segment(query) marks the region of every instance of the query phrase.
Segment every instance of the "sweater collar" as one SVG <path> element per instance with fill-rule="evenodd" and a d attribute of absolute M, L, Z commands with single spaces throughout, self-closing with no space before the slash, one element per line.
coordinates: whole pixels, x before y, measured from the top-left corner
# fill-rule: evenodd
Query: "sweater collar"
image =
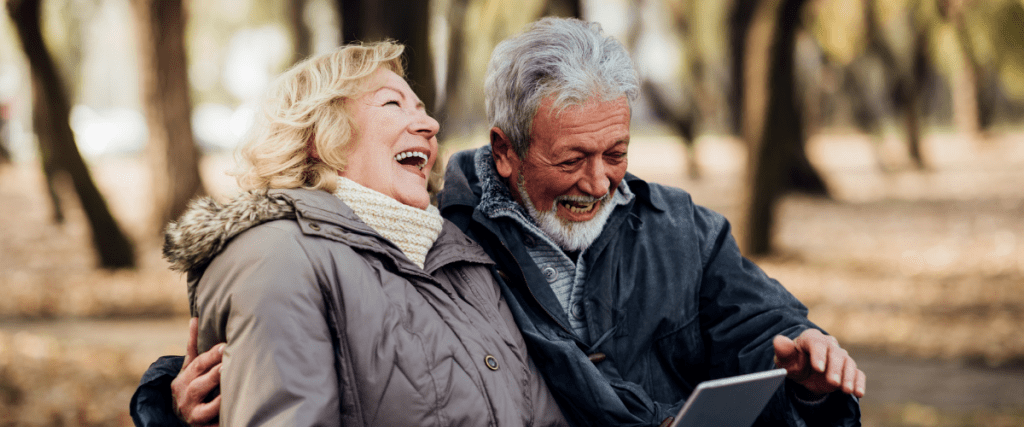
<path fill-rule="evenodd" d="M 429 204 L 427 209 L 419 209 L 399 202 L 393 198 L 348 179 L 339 176 L 337 189 L 334 194 L 348 205 L 360 219 L 381 235 L 393 243 L 412 261 L 423 269 L 426 255 L 436 240 L 442 228 L 443 220 L 435 206 Z"/>

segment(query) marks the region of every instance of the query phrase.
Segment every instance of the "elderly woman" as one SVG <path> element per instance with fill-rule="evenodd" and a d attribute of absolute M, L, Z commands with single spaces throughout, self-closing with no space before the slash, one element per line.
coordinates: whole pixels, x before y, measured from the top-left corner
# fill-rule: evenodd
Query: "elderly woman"
<path fill-rule="evenodd" d="M 164 252 L 175 270 L 188 272 L 188 291 L 193 315 L 199 318 L 199 351 L 225 341 L 220 386 L 220 424 L 231 426 L 259 424 L 288 425 L 564 425 L 564 420 L 544 382 L 531 367 L 522 338 L 492 276 L 492 262 L 481 248 L 438 214 L 427 193 L 428 175 L 438 157 L 437 124 L 403 78 L 400 57 L 404 47 L 389 42 L 346 47 L 302 62 L 276 80 L 263 115 L 240 154 L 245 164 L 236 177 L 246 193 L 223 205 L 204 198 L 168 229 Z M 146 416 L 139 416 L 133 400 L 133 416 L 144 425 Z"/>

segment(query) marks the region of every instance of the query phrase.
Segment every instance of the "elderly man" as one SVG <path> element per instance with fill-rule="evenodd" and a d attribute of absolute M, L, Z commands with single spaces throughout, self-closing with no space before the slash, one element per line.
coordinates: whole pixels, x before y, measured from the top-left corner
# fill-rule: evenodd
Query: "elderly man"
<path fill-rule="evenodd" d="M 789 379 L 758 420 L 765 425 L 859 425 L 858 397 L 863 395 L 865 377 L 845 351 L 806 319 L 806 309 L 785 289 L 741 256 L 723 216 L 695 204 L 685 191 L 646 182 L 627 172 L 630 131 L 630 102 L 638 93 L 637 78 L 623 46 L 602 34 L 598 25 L 550 17 L 496 46 L 489 66 L 485 86 L 491 145 L 473 151 L 457 153 L 450 161 L 439 203 L 443 215 L 484 246 L 498 264 L 507 299 L 532 356 L 568 418 L 585 425 L 653 425 L 674 414 L 700 381 L 781 367 L 789 369 Z"/>
<path fill-rule="evenodd" d="M 491 145 L 455 154 L 449 162 L 444 189 L 437 195 L 442 215 L 483 246 L 496 263 L 503 294 L 527 343 L 529 354 L 548 383 L 566 417 L 576 425 L 657 425 L 670 420 L 700 381 L 783 367 L 789 376 L 758 419 L 755 425 L 860 425 L 858 398 L 864 395 L 865 376 L 834 339 L 824 334 L 806 318 L 807 309 L 780 285 L 741 255 L 723 216 L 695 204 L 685 191 L 646 182 L 627 172 L 631 107 L 639 89 L 636 74 L 623 46 L 601 32 L 599 25 L 578 20 L 546 18 L 496 47 L 488 67 L 485 89 Z M 187 418 L 200 422 L 214 417 L 217 404 L 201 404 L 198 399 L 217 382 L 211 373 L 202 374 L 219 357 L 212 352 L 200 356 L 175 382 L 174 391 Z"/>

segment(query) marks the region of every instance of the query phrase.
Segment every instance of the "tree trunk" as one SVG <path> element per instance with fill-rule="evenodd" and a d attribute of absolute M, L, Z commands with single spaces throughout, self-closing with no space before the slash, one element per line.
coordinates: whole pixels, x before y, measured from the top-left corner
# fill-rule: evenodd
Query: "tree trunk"
<path fill-rule="evenodd" d="M 901 64 L 896 55 L 883 38 L 877 10 L 878 6 L 875 0 L 864 0 L 869 51 L 875 52 L 889 70 L 893 70 L 894 86 L 894 94 L 893 98 L 895 106 L 902 114 L 905 127 L 907 149 L 911 160 L 918 169 L 923 169 L 925 165 L 920 149 L 921 132 L 920 107 L 920 95 L 926 61 L 926 37 L 919 25 L 913 25 L 911 34 L 913 46 L 909 60 Z M 879 119 L 875 126 L 881 125 Z"/>
<path fill-rule="evenodd" d="M 399 0 L 339 0 L 338 10 L 341 15 L 343 44 L 359 41 L 367 42 L 393 39 L 405 45 L 407 79 L 414 90 L 427 107 L 429 113 L 433 113 L 436 108 L 436 85 L 430 48 L 429 25 L 430 9 L 428 0 L 403 1 Z"/>
<path fill-rule="evenodd" d="M 991 109 L 986 106 L 988 99 L 983 99 L 982 89 L 985 85 L 985 75 L 984 70 L 977 58 L 965 20 L 964 14 L 969 2 L 962 0 L 943 2 L 945 19 L 952 24 L 955 30 L 961 53 L 961 60 L 964 66 L 954 73 L 953 84 L 954 119 L 964 134 L 973 139 L 977 139 L 991 124 Z"/>
<path fill-rule="evenodd" d="M 755 12 L 765 0 L 734 0 L 729 19 L 729 40 L 731 64 L 730 72 L 731 76 L 731 86 L 727 100 L 730 108 L 732 129 L 735 134 L 742 135 L 745 110 L 744 101 L 745 97 L 745 73 L 747 68 L 745 63 L 748 35 L 753 24 Z"/>
<path fill-rule="evenodd" d="M 199 172 L 200 154 L 193 137 L 191 121 L 191 106 L 184 40 L 185 17 L 182 0 L 132 0 L 139 38 L 141 90 L 149 134 L 147 155 L 152 175 L 152 184 L 155 230 L 162 232 L 164 225 L 184 213 L 190 200 L 195 196 L 205 194 Z"/>
<path fill-rule="evenodd" d="M 341 44 L 346 44 L 358 41 L 365 41 L 366 33 L 365 27 L 372 26 L 368 23 L 363 22 L 366 18 L 364 11 L 364 3 L 368 0 L 338 0 L 337 5 L 337 12 L 341 15 L 339 20 L 342 26 L 341 31 Z"/>
<path fill-rule="evenodd" d="M 446 141 L 449 135 L 457 135 L 464 132 L 463 124 L 452 119 L 452 109 L 456 107 L 458 97 L 457 93 L 461 89 L 460 82 L 463 77 L 463 70 L 465 54 L 464 29 L 465 15 L 469 0 L 450 0 L 447 19 L 449 24 L 448 39 L 448 48 L 446 62 L 446 71 L 444 87 L 444 96 L 439 98 L 435 117 L 440 123 L 439 141 Z"/>
<path fill-rule="evenodd" d="M 916 29 L 914 35 L 915 39 L 912 56 L 912 67 L 910 76 L 906 81 L 907 85 L 904 89 L 904 112 L 906 123 L 908 151 L 910 157 L 917 169 L 924 169 L 927 165 L 924 160 L 921 149 L 922 131 L 921 119 L 922 109 L 922 92 L 928 69 L 927 40 L 923 29 Z"/>
<path fill-rule="evenodd" d="M 773 26 L 767 70 L 754 56 L 748 56 L 744 62 L 752 68 L 747 73 L 744 104 L 748 106 L 745 116 L 754 111 L 764 115 L 761 120 L 751 121 L 752 117 L 745 117 L 744 127 L 757 126 L 757 129 L 745 129 L 744 134 L 747 139 L 750 156 L 747 199 L 745 203 L 746 226 L 743 242 L 748 253 L 758 255 L 769 253 L 772 249 L 771 238 L 774 226 L 774 213 L 777 203 L 787 191 L 792 190 L 821 195 L 828 195 L 824 181 L 808 160 L 804 147 L 805 138 L 802 121 L 795 94 L 794 53 L 801 8 L 807 0 L 782 0 L 781 6 L 776 0 L 767 0 L 759 6 L 758 13 L 770 14 Z M 751 86 L 762 79 L 750 77 L 759 72 L 768 74 L 766 92 L 763 99 L 756 99 L 757 92 Z M 764 35 L 750 32 L 748 38 L 747 55 L 757 55 L 752 39 Z M 760 103 L 763 107 L 753 111 Z"/>
<path fill-rule="evenodd" d="M 292 30 L 293 40 L 293 57 L 292 64 L 296 63 L 308 57 L 312 54 L 312 34 L 305 22 L 305 16 L 308 0 L 293 0 L 289 2 L 285 2 L 285 12 L 288 18 L 289 24 Z"/>
<path fill-rule="evenodd" d="M 662 95 L 660 90 L 648 79 L 644 79 L 641 86 L 644 97 L 648 102 L 654 116 L 659 120 L 669 125 L 682 140 L 686 154 L 686 170 L 690 179 L 697 180 L 701 178 L 701 173 L 695 146 L 696 123 L 693 104 L 691 103 L 689 108 L 678 108 L 670 104 L 668 100 Z"/>
<path fill-rule="evenodd" d="M 8 12 L 14 22 L 30 67 L 33 91 L 33 124 L 39 140 L 39 147 L 47 179 L 52 181 L 56 172 L 64 172 L 69 175 L 91 228 L 93 244 L 100 258 L 100 266 L 106 268 L 135 268 L 134 248 L 111 214 L 102 195 L 96 187 L 78 150 L 69 124 L 70 104 L 60 77 L 42 37 L 40 24 L 41 12 L 41 0 L 7 0 Z"/>
<path fill-rule="evenodd" d="M 10 143 L 10 133 L 8 124 L 10 120 L 10 110 L 8 105 L 0 103 L 0 165 L 12 162 L 12 156 L 8 147 Z"/>
<path fill-rule="evenodd" d="M 580 0 L 547 0 L 542 16 L 553 16 L 564 17 L 581 18 L 582 14 Z"/>

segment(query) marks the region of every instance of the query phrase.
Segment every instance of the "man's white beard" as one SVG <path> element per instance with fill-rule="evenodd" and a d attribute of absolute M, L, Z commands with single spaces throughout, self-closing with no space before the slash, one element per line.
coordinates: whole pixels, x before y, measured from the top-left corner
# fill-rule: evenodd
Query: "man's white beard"
<path fill-rule="evenodd" d="M 542 230 L 546 234 L 561 248 L 566 251 L 580 251 L 590 246 L 599 236 L 613 209 L 611 201 L 612 191 L 599 199 L 586 196 L 558 196 L 553 202 L 550 211 L 538 211 L 525 189 L 525 177 L 520 173 L 516 186 L 521 198 L 524 202 L 529 213 Z M 600 199 L 598 211 L 591 220 L 579 222 L 565 220 L 557 218 L 557 209 L 559 201 L 573 201 L 583 203 L 589 203 Z"/>

